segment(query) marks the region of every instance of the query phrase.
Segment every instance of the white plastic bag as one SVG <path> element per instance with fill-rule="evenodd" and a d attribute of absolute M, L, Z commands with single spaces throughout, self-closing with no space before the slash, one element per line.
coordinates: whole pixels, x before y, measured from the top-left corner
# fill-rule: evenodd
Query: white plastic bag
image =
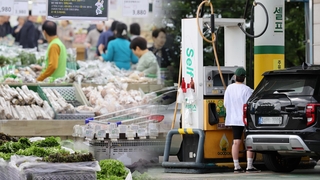
<path fill-rule="evenodd" d="M 184 94 L 181 88 L 179 88 L 178 91 L 177 103 L 183 103 L 185 99 Z"/>

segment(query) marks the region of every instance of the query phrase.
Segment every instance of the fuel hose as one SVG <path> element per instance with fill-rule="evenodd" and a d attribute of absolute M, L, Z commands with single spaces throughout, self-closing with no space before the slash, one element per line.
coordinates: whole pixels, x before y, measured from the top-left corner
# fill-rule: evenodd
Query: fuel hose
<path fill-rule="evenodd" d="M 249 37 L 253 38 L 257 38 L 261 36 L 265 33 L 267 29 L 269 24 L 269 20 L 268 13 L 266 8 L 262 3 L 258 2 L 255 2 L 254 0 L 253 5 L 251 9 L 251 18 L 250 25 L 251 23 L 251 26 L 254 21 L 253 17 L 254 15 L 254 8 L 258 5 L 262 7 L 265 13 L 266 17 L 266 23 L 265 27 L 261 33 L 257 35 L 251 34 L 247 32 L 246 32 L 241 23 L 238 24 L 238 25 L 243 32 Z"/>
<path fill-rule="evenodd" d="M 196 15 L 197 23 L 198 30 L 202 38 L 207 42 L 212 44 L 214 56 L 215 56 L 216 64 L 218 68 L 218 70 L 222 83 L 224 87 L 224 89 L 226 89 L 226 85 L 222 74 L 218 58 L 217 53 L 215 42 L 216 40 L 216 36 L 214 32 L 215 23 L 214 14 L 214 9 L 212 3 L 209 1 L 211 0 L 203 0 L 198 7 Z M 211 14 L 210 20 L 211 26 L 211 40 L 207 39 L 204 35 L 200 27 L 201 27 L 199 21 L 200 16 L 200 12 L 202 9 L 203 5 L 210 6 Z"/>

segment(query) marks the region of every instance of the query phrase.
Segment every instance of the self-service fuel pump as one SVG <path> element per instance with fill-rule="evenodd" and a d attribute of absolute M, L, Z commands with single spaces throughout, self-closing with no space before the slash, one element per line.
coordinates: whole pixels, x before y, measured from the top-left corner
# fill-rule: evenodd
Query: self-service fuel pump
<path fill-rule="evenodd" d="M 223 97 L 225 90 L 224 83 L 226 86 L 235 82 L 234 73 L 238 67 L 245 67 L 245 35 L 238 26 L 239 23 L 244 23 L 244 19 L 231 19 L 217 18 L 215 21 L 215 26 L 220 26 L 224 27 L 225 35 L 224 39 L 225 43 L 225 67 L 211 66 L 203 66 L 203 39 L 198 31 L 197 24 L 199 20 L 200 29 L 203 29 L 203 24 L 211 19 L 202 18 L 198 19 L 194 18 L 192 19 L 182 19 L 182 76 L 183 80 L 181 88 L 185 88 L 179 96 L 183 96 L 181 103 L 182 107 L 182 128 L 169 131 L 167 137 L 164 155 L 164 160 L 162 164 L 166 172 L 199 173 L 213 170 L 220 167 L 217 163 L 224 162 L 232 162 L 231 148 L 233 139 L 232 130 L 224 125 L 225 115 L 225 109 L 223 105 Z M 179 155 L 180 162 L 169 162 L 169 154 L 171 143 L 171 139 L 174 134 L 181 134 L 183 138 Z M 194 84 L 194 89 L 187 84 Z M 244 158 L 244 153 L 241 153 L 240 158 Z"/>

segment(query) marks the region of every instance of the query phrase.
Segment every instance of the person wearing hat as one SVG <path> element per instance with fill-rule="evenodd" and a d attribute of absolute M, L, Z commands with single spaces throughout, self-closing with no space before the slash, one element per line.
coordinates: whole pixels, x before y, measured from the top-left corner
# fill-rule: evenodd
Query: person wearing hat
<path fill-rule="evenodd" d="M 247 167 L 245 172 L 240 166 L 239 163 L 239 151 L 242 139 L 244 129 L 243 116 L 243 106 L 247 101 L 251 95 L 253 91 L 251 88 L 244 84 L 244 81 L 246 76 L 246 72 L 244 68 L 240 67 L 241 68 L 237 68 L 234 74 L 236 78 L 236 82 L 228 86 L 225 92 L 224 97 L 224 106 L 226 109 L 226 113 L 225 126 L 231 126 L 232 128 L 233 136 L 232 155 L 234 163 L 235 168 L 234 169 L 234 173 L 253 172 L 259 172 L 261 171 L 252 166 L 254 153 L 250 151 L 247 151 Z"/>

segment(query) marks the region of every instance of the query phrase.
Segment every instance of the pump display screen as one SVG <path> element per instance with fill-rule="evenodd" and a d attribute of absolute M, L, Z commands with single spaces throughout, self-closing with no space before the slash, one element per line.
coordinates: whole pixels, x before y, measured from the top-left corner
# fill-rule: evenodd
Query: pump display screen
<path fill-rule="evenodd" d="M 223 86 L 223 84 L 221 80 L 221 78 L 219 74 L 218 74 L 214 76 L 213 79 L 213 85 L 214 87 L 219 86 Z M 229 83 L 230 78 L 231 78 L 229 74 L 223 74 L 223 78 L 226 85 L 230 84 Z"/>

